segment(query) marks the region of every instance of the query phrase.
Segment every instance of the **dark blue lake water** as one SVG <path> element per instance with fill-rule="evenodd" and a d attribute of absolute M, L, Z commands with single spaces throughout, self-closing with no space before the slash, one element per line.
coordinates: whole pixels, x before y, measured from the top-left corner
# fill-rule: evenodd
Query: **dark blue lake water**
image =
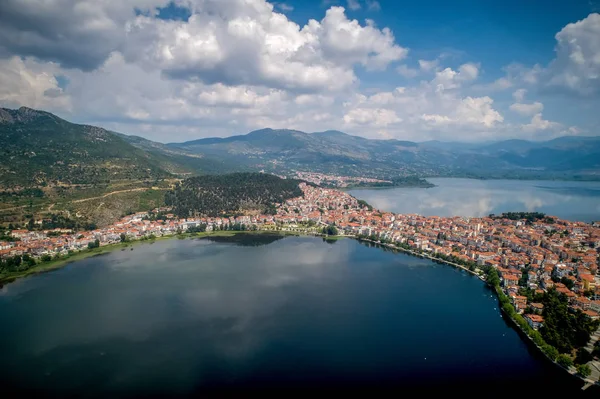
<path fill-rule="evenodd" d="M 336 391 L 382 393 L 394 390 L 398 393 L 461 392 L 521 394 L 525 391 L 581 393 L 579 384 L 531 351 L 517 333 L 503 320 L 494 297 L 480 280 L 451 267 L 365 245 L 348 238 L 332 244 L 317 238 L 301 237 L 273 238 L 246 236 L 233 241 L 194 239 L 162 241 L 79 261 L 57 271 L 17 281 L 0 290 L 0 379 L 5 392 L 89 396 L 144 396 L 152 394 L 180 395 L 233 392 L 247 394 L 254 389 L 280 390 L 284 393 Z"/>

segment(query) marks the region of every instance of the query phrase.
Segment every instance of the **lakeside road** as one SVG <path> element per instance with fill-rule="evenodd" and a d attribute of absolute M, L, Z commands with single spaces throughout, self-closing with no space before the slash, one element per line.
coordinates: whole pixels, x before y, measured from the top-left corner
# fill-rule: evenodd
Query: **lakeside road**
<path fill-rule="evenodd" d="M 433 257 L 429 255 L 420 253 L 407 249 L 395 246 L 391 244 L 385 244 L 367 239 L 360 239 L 356 237 L 351 237 L 361 241 L 370 242 L 374 244 L 383 246 L 406 253 L 419 257 L 429 259 L 429 260 L 441 262 L 447 265 L 455 267 L 463 270 L 477 277 L 483 281 L 486 281 L 482 276 L 464 266 L 445 260 L 438 258 Z"/>

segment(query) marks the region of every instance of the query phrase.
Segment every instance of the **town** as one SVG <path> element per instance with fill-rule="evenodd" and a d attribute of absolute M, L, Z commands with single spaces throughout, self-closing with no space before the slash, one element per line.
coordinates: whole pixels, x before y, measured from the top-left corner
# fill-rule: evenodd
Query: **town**
<path fill-rule="evenodd" d="M 198 230 L 201 225 L 204 231 L 234 229 L 291 231 L 318 234 L 323 226 L 335 225 L 339 235 L 368 237 L 382 242 L 403 244 L 424 254 L 453 256 L 464 261 L 493 267 L 497 270 L 507 294 L 513 298 L 516 310 L 522 311 L 529 305 L 517 292 L 520 281 L 526 280 L 528 289 L 543 290 L 554 287 L 568 296 L 570 304 L 581 309 L 592 318 L 600 318 L 600 286 L 598 274 L 598 250 L 600 246 L 600 227 L 587 223 L 548 218 L 529 223 L 518 219 L 421 216 L 416 214 L 396 214 L 378 210 L 342 191 L 300 183 L 304 197 L 293 198 L 278 206 L 276 215 L 251 215 L 224 218 L 178 218 L 166 208 L 155 209 L 153 213 L 141 212 L 127 216 L 110 226 L 90 231 L 74 232 L 68 229 L 38 230 L 12 230 L 9 235 L 11 241 L 0 241 L 0 258 L 26 255 L 40 259 L 44 256 L 59 257 L 97 245 L 104 246 L 124 241 L 161 237 Z M 556 283 L 551 279 L 552 274 L 568 281 Z M 538 316 L 532 323 L 542 323 Z"/>
<path fill-rule="evenodd" d="M 354 237 L 406 249 L 414 253 L 434 259 L 453 259 L 452 263 L 461 263 L 465 269 L 483 278 L 483 268 L 497 270 L 502 291 L 509 299 L 516 312 L 522 315 L 532 329 L 537 330 L 543 325 L 543 304 L 533 301 L 521 293 L 524 288 L 536 294 L 541 294 L 552 288 L 566 296 L 571 310 L 579 310 L 592 321 L 600 318 L 600 279 L 598 275 L 598 252 L 600 248 L 600 227 L 596 224 L 563 220 L 541 214 L 538 218 L 515 217 L 491 216 L 482 218 L 421 216 L 416 214 L 396 214 L 375 209 L 343 191 L 300 183 L 303 196 L 290 199 L 276 206 L 276 213 L 270 215 L 256 214 L 233 217 L 217 217 L 177 218 L 168 207 L 129 215 L 110 226 L 90 231 L 50 230 L 11 230 L 8 241 L 0 241 L 0 258 L 19 257 L 35 262 L 57 259 L 85 249 L 114 244 L 125 241 L 142 240 L 193 232 L 208 232 L 222 230 L 283 231 L 317 235 L 330 232 L 333 226 L 336 235 Z"/>
<path fill-rule="evenodd" d="M 342 188 L 360 184 L 378 183 L 383 184 L 392 184 L 392 181 L 373 178 L 349 176 L 342 176 L 312 172 L 295 171 L 292 177 L 296 178 L 322 186 Z"/>

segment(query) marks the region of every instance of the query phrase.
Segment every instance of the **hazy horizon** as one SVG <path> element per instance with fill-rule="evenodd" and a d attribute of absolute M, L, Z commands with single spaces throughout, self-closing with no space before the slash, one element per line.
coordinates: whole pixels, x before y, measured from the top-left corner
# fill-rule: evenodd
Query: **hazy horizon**
<path fill-rule="evenodd" d="M 545 140 L 561 136 L 600 136 L 600 80 L 600 5 L 589 0 L 548 2 L 511 0 L 498 3 L 469 0 L 450 3 L 438 0 L 426 4 L 388 0 L 329 0 L 270 2 L 263 0 L 135 0 L 100 3 L 91 0 L 17 1 L 0 1 L 0 106 L 12 108 L 23 106 L 50 111 L 65 119 L 162 142 L 177 142 L 249 132 L 266 126 L 312 132 L 332 129 L 368 138 L 426 141 L 430 140 L 467 142 L 498 141 L 509 139 Z"/>

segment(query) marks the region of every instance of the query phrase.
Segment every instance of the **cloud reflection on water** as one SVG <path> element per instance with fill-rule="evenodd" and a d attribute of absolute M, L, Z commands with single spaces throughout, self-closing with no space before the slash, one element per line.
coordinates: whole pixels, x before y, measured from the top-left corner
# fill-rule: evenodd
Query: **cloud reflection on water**
<path fill-rule="evenodd" d="M 47 281 L 36 279 L 23 280 L 21 284 L 6 286 L 0 299 L 14 302 L 15 311 L 37 308 L 44 306 L 51 308 L 52 318 L 41 315 L 22 320 L 25 340 L 32 343 L 25 350 L 32 355 L 38 355 L 63 345 L 81 345 L 112 339 L 124 339 L 138 343 L 167 330 L 201 324 L 213 327 L 213 338 L 222 334 L 237 335 L 239 339 L 229 340 L 225 350 L 232 353 L 238 352 L 231 346 L 234 341 L 245 347 L 242 352 L 248 351 L 247 345 L 259 345 L 260 332 L 268 318 L 285 306 L 298 282 L 317 281 L 333 278 L 335 268 L 342 267 L 350 255 L 348 246 L 341 242 L 329 246 L 319 241 L 296 238 L 271 243 L 272 250 L 259 250 L 223 243 L 210 243 L 200 240 L 174 240 L 154 245 L 146 244 L 136 246 L 134 251 L 116 251 L 103 258 L 90 258 L 78 263 L 79 270 L 70 270 L 71 273 L 91 274 L 85 285 L 85 292 L 58 273 L 46 275 Z M 32 305 L 39 300 L 42 291 L 54 298 L 53 303 Z"/>
<path fill-rule="evenodd" d="M 364 189 L 350 190 L 350 194 L 365 200 L 380 209 L 400 213 L 416 213 L 428 216 L 455 216 L 482 217 L 494 213 L 513 211 L 539 211 L 563 218 L 588 221 L 600 219 L 600 182 L 562 182 L 554 181 L 544 182 L 509 180 L 436 179 L 428 179 L 437 186 L 430 188 Z"/>

